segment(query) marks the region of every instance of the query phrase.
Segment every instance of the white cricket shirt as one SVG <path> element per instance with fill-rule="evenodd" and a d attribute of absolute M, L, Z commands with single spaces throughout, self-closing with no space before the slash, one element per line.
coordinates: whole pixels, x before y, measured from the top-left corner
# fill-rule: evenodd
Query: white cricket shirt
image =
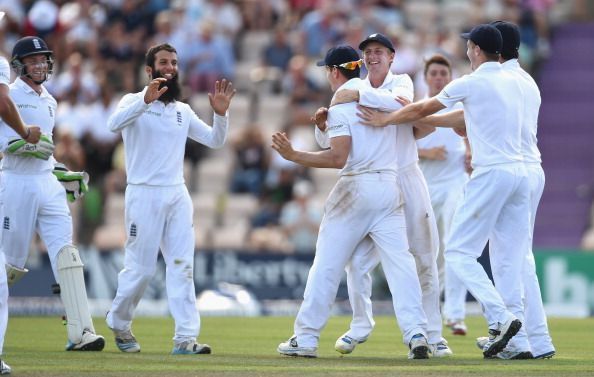
<path fill-rule="evenodd" d="M 524 114 L 522 132 L 522 150 L 524 162 L 529 163 L 541 163 L 541 155 L 537 145 L 538 116 L 541 103 L 541 98 L 539 89 L 533 78 L 525 71 L 521 67 L 517 59 L 511 59 L 502 64 L 503 70 L 511 74 L 516 77 L 523 90 L 524 94 L 523 98 L 524 102 Z"/>
<path fill-rule="evenodd" d="M 359 104 L 384 111 L 396 111 L 402 107 L 395 99 L 396 96 L 403 96 L 412 102 L 414 94 L 413 82 L 407 74 L 394 75 L 389 71 L 384 81 L 378 88 L 374 88 L 371 84 L 368 77 L 364 80 L 362 80 L 359 92 Z M 397 129 L 396 147 L 397 151 L 399 168 L 404 168 L 418 161 L 418 152 L 413 132 L 413 126 L 405 123 L 396 127 L 387 127 Z"/>
<path fill-rule="evenodd" d="M 124 143 L 127 178 L 127 184 L 159 186 L 179 185 L 184 183 L 183 170 L 183 165 L 186 141 L 188 137 L 205 145 L 212 148 L 220 148 L 225 143 L 228 126 L 228 117 L 215 114 L 212 128 L 201 120 L 188 105 L 182 102 L 175 101 L 166 105 L 158 100 L 148 104 L 143 101 L 146 88 L 141 92 L 125 95 L 120 102 L 116 110 L 108 120 L 109 129 L 114 132 L 121 131 Z"/>
<path fill-rule="evenodd" d="M 498 62 L 484 62 L 473 73 L 454 80 L 447 85 L 435 98 L 448 108 L 459 102 L 463 103 L 467 133 L 472 152 L 472 166 L 475 168 L 500 164 L 522 162 L 521 133 L 521 126 L 523 115 L 523 93 L 517 79 L 510 74 L 505 72 Z"/>
<path fill-rule="evenodd" d="M 341 171 L 339 175 L 355 175 L 370 172 L 388 171 L 396 174 L 398 169 L 397 156 L 395 145 L 397 127 L 370 127 L 362 125 L 357 115 L 356 103 L 353 102 L 334 106 L 329 109 L 327 123 L 327 133 L 330 138 L 341 136 L 351 136 L 352 140 L 351 150 L 345 166 Z M 351 79 L 337 89 L 349 89 L 357 87 L 359 79 Z"/>
<path fill-rule="evenodd" d="M 427 136 L 416 141 L 417 145 L 419 149 L 427 149 L 444 146 L 447 153 L 445 160 L 439 160 L 419 159 L 419 165 L 428 184 L 433 185 L 452 180 L 459 180 L 461 176 L 466 175 L 464 163 L 466 148 L 463 138 L 458 135 L 450 128 L 436 127 L 435 131 Z M 443 109 L 435 114 L 440 114 L 455 110 L 462 109 L 462 104 L 458 103 L 451 109 Z"/>
<path fill-rule="evenodd" d="M 17 108 L 22 119 L 25 124 L 31 126 L 39 126 L 42 133 L 51 138 L 52 137 L 55 120 L 57 105 L 56 101 L 42 85 L 42 94 L 37 94 L 34 89 L 19 78 L 17 78 L 10 86 L 10 95 Z M 53 159 L 45 160 L 39 159 L 32 157 L 24 157 L 5 153 L 2 162 L 2 170 L 8 172 L 15 174 L 37 174 L 53 170 Z M 4 146 L 5 148 L 9 140 L 22 138 L 15 131 L 3 122 L 3 127 L 0 127 Z"/>

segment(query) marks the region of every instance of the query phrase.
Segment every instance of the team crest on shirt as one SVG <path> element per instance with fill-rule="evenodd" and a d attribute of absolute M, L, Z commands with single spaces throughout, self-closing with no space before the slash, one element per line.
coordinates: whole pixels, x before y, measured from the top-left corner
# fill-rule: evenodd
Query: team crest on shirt
<path fill-rule="evenodd" d="M 49 116 L 53 118 L 54 116 L 53 114 L 53 110 L 51 106 L 48 106 Z"/>
<path fill-rule="evenodd" d="M 3 222 L 3 229 L 6 230 L 10 230 L 10 218 L 6 216 L 5 215 Z"/>
<path fill-rule="evenodd" d="M 137 235 L 137 225 L 134 223 L 132 223 L 130 227 L 129 237 L 136 237 Z"/>
<path fill-rule="evenodd" d="M 182 115 L 180 111 L 177 111 L 177 122 L 180 127 L 182 124 Z"/>

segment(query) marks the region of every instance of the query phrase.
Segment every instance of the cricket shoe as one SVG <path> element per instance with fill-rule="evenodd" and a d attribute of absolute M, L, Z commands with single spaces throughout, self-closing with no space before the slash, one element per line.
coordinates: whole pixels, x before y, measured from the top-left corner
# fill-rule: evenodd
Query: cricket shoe
<path fill-rule="evenodd" d="M 420 334 L 415 334 L 411 339 L 409 343 L 409 348 L 408 359 L 429 359 L 429 346 L 426 339 L 424 335 Z"/>
<path fill-rule="evenodd" d="M 112 329 L 115 337 L 115 343 L 118 349 L 123 352 L 130 353 L 135 353 L 140 352 L 141 348 L 135 337 L 130 330 L 118 330 Z"/>
<path fill-rule="evenodd" d="M 276 351 L 283 355 L 297 357 L 317 358 L 317 347 L 300 347 L 297 342 L 296 336 L 292 336 L 290 339 L 285 342 L 279 344 Z"/>
<path fill-rule="evenodd" d="M 348 354 L 352 353 L 357 345 L 366 342 L 367 338 L 360 340 L 355 339 L 349 336 L 345 333 L 336 340 L 335 347 L 336 351 L 342 354 Z"/>
<path fill-rule="evenodd" d="M 66 351 L 102 351 L 105 345 L 105 340 L 103 336 L 94 333 L 86 329 L 83 333 L 81 341 L 79 343 L 75 344 L 69 341 L 65 347 Z"/>
<path fill-rule="evenodd" d="M 534 359 L 550 359 L 554 357 L 556 353 L 555 350 L 534 356 Z"/>
<path fill-rule="evenodd" d="M 11 370 L 12 371 L 10 366 L 2 360 L 0 360 L 0 375 L 6 375 L 11 374 Z"/>
<path fill-rule="evenodd" d="M 449 348 L 447 341 L 443 338 L 441 341 L 435 344 L 429 344 L 429 353 L 430 351 L 432 357 L 436 357 L 439 358 L 444 357 L 448 357 L 453 355 L 453 351 Z"/>
<path fill-rule="evenodd" d="M 510 317 L 505 323 L 498 323 L 497 328 L 495 329 L 489 329 L 489 339 L 483 349 L 483 354 L 485 358 L 489 358 L 493 357 L 498 353 L 504 350 L 511 338 L 517 334 L 522 325 L 521 321 L 514 317 Z"/>
<path fill-rule="evenodd" d="M 212 354 L 212 351 L 210 346 L 206 344 L 201 344 L 194 341 L 185 341 L 187 342 L 182 342 L 174 345 L 174 347 L 172 351 L 172 355 L 178 355 L 199 354 Z"/>
<path fill-rule="evenodd" d="M 534 359 L 535 359 L 530 351 L 514 351 L 504 350 L 493 356 L 489 358 L 495 358 L 509 360 Z M 479 349 L 483 350 L 485 345 L 489 342 L 489 337 L 478 337 L 476 340 L 476 344 Z"/>
<path fill-rule="evenodd" d="M 452 320 L 448 320 L 447 322 L 446 320 L 446 326 L 451 329 L 452 335 L 456 335 L 465 336 L 467 333 L 467 327 L 463 321 Z"/>

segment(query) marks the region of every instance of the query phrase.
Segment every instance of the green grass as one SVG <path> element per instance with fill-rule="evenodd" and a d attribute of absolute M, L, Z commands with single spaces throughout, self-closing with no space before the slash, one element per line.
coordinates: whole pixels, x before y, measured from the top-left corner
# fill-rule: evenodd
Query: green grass
<path fill-rule="evenodd" d="M 484 360 L 473 339 L 486 333 L 486 327 L 483 318 L 471 318 L 467 321 L 470 331 L 466 337 L 447 336 L 455 355 L 452 359 L 406 360 L 407 350 L 401 341 L 401 336 L 393 317 L 378 317 L 375 331 L 368 342 L 359 346 L 353 354 L 342 357 L 333 349 L 335 339 L 345 331 L 349 321 L 347 317 L 333 317 L 320 337 L 319 359 L 308 359 L 284 357 L 276 354 L 276 346 L 291 335 L 293 318 L 283 317 L 240 318 L 236 317 L 202 317 L 202 333 L 199 340 L 213 347 L 213 355 L 171 356 L 173 320 L 161 318 L 140 318 L 135 320 L 133 329 L 143 351 L 138 354 L 124 354 L 117 350 L 102 318 L 94 320 L 98 331 L 106 336 L 107 344 L 104 352 L 63 352 L 66 334 L 59 318 L 15 317 L 10 319 L 3 357 L 12 367 L 14 376 L 255 376 L 400 376 L 594 376 L 594 319 L 551 319 L 549 323 L 557 350 L 557 356 L 550 360 L 506 361 L 496 360 Z"/>

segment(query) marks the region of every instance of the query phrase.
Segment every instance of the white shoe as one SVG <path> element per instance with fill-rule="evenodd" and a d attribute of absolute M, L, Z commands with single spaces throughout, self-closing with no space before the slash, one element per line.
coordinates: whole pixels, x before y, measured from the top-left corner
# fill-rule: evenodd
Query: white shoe
<path fill-rule="evenodd" d="M 290 339 L 285 342 L 279 344 L 277 350 L 280 354 L 288 356 L 300 357 L 317 358 L 317 347 L 299 347 L 297 343 L 296 336 L 292 336 Z"/>
<path fill-rule="evenodd" d="M 487 343 L 488 343 L 489 339 L 489 337 L 480 337 L 476 338 L 476 346 L 482 351 Z"/>
<path fill-rule="evenodd" d="M 105 345 L 105 340 L 103 336 L 99 335 L 87 330 L 85 330 L 82 335 L 82 339 L 79 343 L 75 344 L 69 341 L 66 346 L 67 351 L 102 351 Z"/>
<path fill-rule="evenodd" d="M 118 330 L 112 329 L 113 334 L 114 333 L 116 345 L 120 351 L 128 353 L 135 353 L 140 352 L 140 346 L 135 337 L 130 330 Z"/>
<path fill-rule="evenodd" d="M 201 344 L 194 341 L 189 341 L 175 344 L 172 351 L 172 355 L 177 355 L 198 354 L 211 354 L 212 351 L 210 346 L 207 344 Z"/>
<path fill-rule="evenodd" d="M 10 366 L 2 360 L 0 360 L 0 375 L 6 375 L 11 374 L 11 370 L 12 371 Z"/>
<path fill-rule="evenodd" d="M 492 358 L 500 352 L 504 350 L 511 338 L 516 335 L 522 326 L 522 322 L 513 316 L 504 323 L 499 323 L 496 329 L 489 329 L 489 339 L 483 349 L 483 354 L 485 358 Z"/>
<path fill-rule="evenodd" d="M 453 355 L 453 351 L 449 348 L 447 341 L 444 339 L 438 343 L 434 344 L 429 344 L 429 352 L 431 353 L 432 357 L 437 357 L 439 358 L 444 357 L 448 357 Z"/>
<path fill-rule="evenodd" d="M 409 343 L 409 348 L 408 359 L 429 359 L 429 346 L 426 339 L 424 335 L 420 334 L 415 334 L 411 339 Z"/>
<path fill-rule="evenodd" d="M 495 358 L 499 359 L 508 360 L 520 360 L 535 359 L 530 351 L 509 351 L 503 350 L 496 355 Z"/>
<path fill-rule="evenodd" d="M 352 353 L 357 345 L 366 342 L 367 338 L 360 340 L 355 339 L 347 335 L 349 333 L 345 333 L 336 340 L 335 347 L 336 351 L 342 354 L 348 354 Z"/>
<path fill-rule="evenodd" d="M 451 329 L 452 335 L 458 335 L 465 336 L 467 333 L 467 327 L 464 322 L 465 321 L 459 320 L 447 320 L 446 322 L 446 326 Z"/>

